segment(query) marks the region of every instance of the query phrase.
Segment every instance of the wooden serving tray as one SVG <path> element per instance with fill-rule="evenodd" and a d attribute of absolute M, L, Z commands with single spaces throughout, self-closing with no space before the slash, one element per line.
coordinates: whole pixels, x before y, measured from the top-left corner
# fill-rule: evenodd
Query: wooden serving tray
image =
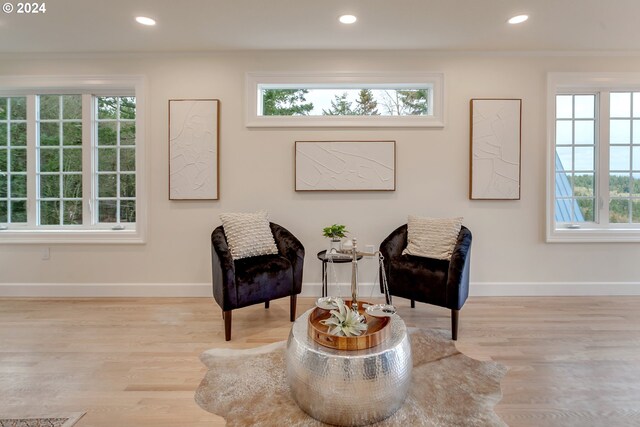
<path fill-rule="evenodd" d="M 352 337 L 336 336 L 328 333 L 328 326 L 322 324 L 319 322 L 330 317 L 330 310 L 326 310 L 316 307 L 311 313 L 308 318 L 308 334 L 314 341 L 323 346 L 340 350 L 345 350 L 349 351 L 367 349 L 378 345 L 387 339 L 391 335 L 390 318 L 386 317 L 380 318 L 370 316 L 366 314 L 362 304 L 369 304 L 359 300 L 359 313 L 365 316 L 368 327 L 367 331 L 363 335 Z M 345 304 L 351 306 L 351 300 L 344 300 Z"/>

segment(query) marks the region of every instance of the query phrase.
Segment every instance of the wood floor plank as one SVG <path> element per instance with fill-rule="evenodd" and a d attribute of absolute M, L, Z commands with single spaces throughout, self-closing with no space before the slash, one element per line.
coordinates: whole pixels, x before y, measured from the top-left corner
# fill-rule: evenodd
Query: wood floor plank
<path fill-rule="evenodd" d="M 199 409 L 192 396 L 206 370 L 197 357 L 208 348 L 248 348 L 286 339 L 290 329 L 288 298 L 273 302 L 267 311 L 262 304 L 234 311 L 231 342 L 224 342 L 224 327 L 218 306 L 209 298 L 162 298 L 84 299 L 0 299 L 0 416 L 88 411 L 77 427 L 98 426 L 224 426 L 223 419 Z M 461 312 L 458 348 L 467 355 L 482 360 L 496 360 L 510 368 L 503 382 L 503 398 L 495 410 L 510 426 L 640 426 L 640 297 L 502 298 L 470 298 Z M 410 309 L 409 301 L 396 298 L 395 303 L 408 326 L 450 330 L 450 310 L 418 303 L 415 309 Z M 299 314 L 311 307 L 314 299 L 299 297 Z"/>

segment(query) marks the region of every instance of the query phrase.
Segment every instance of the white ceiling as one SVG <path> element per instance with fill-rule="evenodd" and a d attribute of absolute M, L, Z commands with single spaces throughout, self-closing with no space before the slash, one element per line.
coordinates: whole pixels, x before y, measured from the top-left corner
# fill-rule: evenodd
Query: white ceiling
<path fill-rule="evenodd" d="M 143 52 L 266 49 L 396 49 L 522 51 L 601 51 L 640 52 L 640 0 L 315 0 L 46 0 L 47 13 L 36 15 L 0 14 L 0 53 L 43 52 Z M 143 27 L 132 19 L 140 14 L 157 19 L 157 27 Z M 346 13 L 357 15 L 359 21 L 350 27 L 337 22 L 338 16 Z M 505 23 L 509 17 L 522 13 L 530 14 L 529 21 L 515 26 Z M 19 0 L 1 0 L 15 3 Z"/>

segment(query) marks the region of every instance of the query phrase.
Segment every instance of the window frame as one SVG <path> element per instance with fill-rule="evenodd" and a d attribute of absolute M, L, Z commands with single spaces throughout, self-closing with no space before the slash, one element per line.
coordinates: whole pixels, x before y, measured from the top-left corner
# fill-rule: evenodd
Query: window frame
<path fill-rule="evenodd" d="M 99 208 L 92 208 L 92 221 L 98 224 L 102 224 L 106 227 L 126 228 L 129 223 L 121 221 L 121 216 L 122 202 L 137 201 L 137 188 L 135 197 L 122 196 L 122 182 L 123 176 L 134 175 L 137 182 L 137 168 L 132 171 L 121 170 L 122 166 L 121 160 L 123 151 L 134 149 L 134 153 L 136 158 L 138 153 L 136 149 L 136 145 L 122 144 L 122 125 L 130 123 L 137 125 L 137 114 L 135 119 L 125 119 L 120 117 L 121 111 L 121 98 L 118 102 L 118 111 L 116 119 L 102 119 L 98 117 L 99 107 L 99 96 L 94 96 L 94 101 L 91 106 L 93 117 L 92 137 L 94 142 L 92 145 L 91 160 L 93 165 L 91 175 L 93 180 L 91 189 L 94 195 L 91 201 L 99 205 L 101 201 L 114 201 L 116 204 L 116 215 L 117 221 L 113 223 L 100 223 L 99 218 Z M 116 149 L 116 171 L 101 171 L 98 165 L 100 149 Z M 99 125 L 102 123 L 112 123 L 116 125 L 116 145 L 108 145 L 100 144 L 99 133 Z M 99 183 L 100 177 L 107 175 L 116 175 L 116 195 L 111 197 L 101 196 L 99 193 L 100 187 Z M 122 98 L 128 95 L 111 95 L 110 97 Z"/>
<path fill-rule="evenodd" d="M 430 72 L 416 73 L 320 73 L 250 72 L 246 74 L 245 91 L 246 110 L 245 125 L 250 128 L 271 127 L 407 127 L 432 127 L 441 128 L 445 126 L 445 93 L 444 74 Z M 433 115 L 423 116 L 263 116 L 258 114 L 261 85 L 278 85 L 278 88 L 298 88 L 302 87 L 313 88 L 336 88 L 353 89 L 382 87 L 413 88 L 420 84 L 431 85 L 433 89 L 432 97 L 433 101 L 432 105 Z"/>
<path fill-rule="evenodd" d="M 27 96 L 27 177 L 27 208 L 28 222 L 24 224 L 12 224 L 0 230 L 0 244 L 79 244 L 83 243 L 120 244 L 141 244 L 146 242 L 147 222 L 147 189 L 145 165 L 146 161 L 145 128 L 145 104 L 146 84 L 144 76 L 129 76 L 95 75 L 93 76 L 0 76 L 0 96 Z M 35 96 L 48 94 L 60 95 L 71 94 L 83 94 L 83 123 L 90 123 L 90 126 L 83 126 L 82 134 L 83 144 L 83 218 L 88 219 L 90 224 L 61 226 L 38 226 L 36 219 L 36 135 L 38 125 L 34 114 L 36 109 Z M 92 132 L 96 125 L 96 119 L 92 106 L 97 96 L 136 96 L 136 102 L 136 223 L 111 223 L 93 224 L 93 218 L 88 207 L 97 200 L 92 192 L 92 185 L 96 169 L 94 154 L 95 147 Z M 113 225 L 125 224 L 124 230 Z"/>
<path fill-rule="evenodd" d="M 546 241 L 551 243 L 558 242 L 640 242 L 640 224 L 610 223 L 608 217 L 604 218 L 603 209 L 609 202 L 609 118 L 602 115 L 609 111 L 609 93 L 621 91 L 640 91 L 640 73 L 554 73 L 547 74 L 547 160 Z M 555 161 L 556 94 L 596 94 L 595 169 L 594 189 L 595 205 L 594 217 L 598 222 L 588 222 L 580 223 L 578 228 L 569 227 L 569 223 L 557 223 L 555 219 L 555 180 L 556 176 Z M 564 228 L 557 225 L 563 224 Z"/>
<path fill-rule="evenodd" d="M 18 96 L 16 97 L 5 97 L 8 100 L 7 105 L 6 119 L 1 121 L 6 122 L 6 145 L 0 147 L 5 153 L 5 158 L 7 170 L 5 177 L 6 189 L 6 195 L 2 201 L 6 202 L 7 218 L 6 224 L 13 224 L 20 225 L 20 222 L 13 222 L 12 217 L 13 205 L 19 203 L 28 203 L 28 193 L 23 197 L 18 197 L 13 195 L 13 176 L 24 176 L 28 184 L 28 170 L 16 172 L 12 170 L 12 159 L 16 152 L 20 150 L 24 150 L 26 159 L 28 152 L 26 140 L 24 145 L 13 144 L 12 138 L 7 137 L 12 134 L 11 127 L 14 123 L 19 124 L 24 123 L 27 135 L 28 117 L 27 119 L 26 114 L 24 119 L 15 119 L 11 118 L 11 98 L 25 98 L 25 114 L 28 109 L 27 100 L 27 96 Z"/>
<path fill-rule="evenodd" d="M 597 228 L 603 228 L 598 224 L 601 217 L 601 210 L 598 206 L 598 199 L 601 192 L 598 186 L 597 176 L 600 174 L 599 167 L 599 161 L 602 157 L 603 144 L 600 143 L 601 137 L 599 130 L 601 104 L 600 103 L 602 93 L 594 90 L 589 91 L 582 89 L 578 90 L 565 90 L 556 93 L 556 101 L 558 95 L 571 96 L 572 102 L 572 109 L 575 113 L 575 96 L 594 96 L 594 114 L 593 119 L 589 118 L 579 118 L 574 116 L 570 118 L 556 118 L 557 114 L 554 114 L 554 160 L 558 147 L 555 143 L 555 138 L 557 134 L 557 124 L 560 120 L 564 122 L 570 121 L 572 129 L 572 143 L 568 145 L 562 145 L 559 147 L 572 147 L 572 163 L 571 174 L 575 176 L 576 172 L 581 173 L 592 173 L 594 178 L 594 196 L 587 199 L 594 199 L 594 220 L 581 222 L 580 224 L 589 224 L 590 227 Z M 582 144 L 576 143 L 575 136 L 576 123 L 588 120 L 594 120 L 594 140 L 593 144 Z M 581 169 L 576 169 L 576 149 L 581 148 L 589 148 L 593 147 L 594 162 L 591 170 Z M 579 200 L 588 198 L 574 195 L 569 198 L 564 197 L 560 200 L 570 200 L 576 203 Z M 563 224 L 564 229 L 570 226 L 568 225 L 577 224 L 573 220 L 568 222 L 556 222 L 556 224 Z M 554 170 L 554 180 L 557 178 L 558 171 Z M 554 192 L 554 206 L 558 199 Z M 576 190 L 573 183 L 572 191 Z M 555 219 L 555 210 L 554 212 L 554 221 Z"/>
<path fill-rule="evenodd" d="M 43 171 L 37 167 L 38 161 L 27 167 L 28 177 L 36 182 L 36 189 L 43 176 L 53 175 L 58 177 L 60 185 L 59 197 L 43 197 L 38 190 L 34 195 L 28 194 L 30 202 L 29 206 L 35 206 L 35 209 L 28 209 L 28 223 L 22 227 L 32 229 L 36 227 L 43 230 L 53 230 L 67 228 L 88 229 L 87 225 L 81 224 L 68 225 L 63 224 L 63 214 L 59 218 L 59 224 L 43 224 L 37 225 L 39 213 L 41 209 L 41 202 L 54 201 L 62 202 L 66 199 L 63 195 L 63 187 L 62 180 L 65 175 L 79 174 L 75 172 L 66 172 L 61 169 L 53 172 Z M 41 125 L 48 123 L 69 123 L 73 121 L 60 117 L 53 119 L 43 119 L 40 115 L 40 104 L 39 95 L 33 94 L 27 94 L 28 105 L 32 105 L 36 108 L 28 113 L 28 117 L 32 116 L 35 110 L 35 124 L 37 131 L 36 136 L 41 133 Z M 85 191 L 84 186 L 87 179 L 85 171 L 86 164 L 84 156 L 87 146 L 91 144 L 91 140 L 87 140 L 84 131 L 85 120 L 81 117 L 82 131 L 80 148 L 82 155 L 82 168 L 79 172 L 82 178 L 83 190 L 81 199 L 83 208 L 83 219 L 87 217 L 87 204 L 83 201 L 91 195 Z M 72 146 L 65 146 L 62 141 L 54 148 L 37 144 L 37 138 L 34 138 L 33 144 L 35 152 L 35 158 L 39 159 L 43 149 L 49 151 L 57 150 L 60 163 L 63 159 L 64 150 L 75 150 L 79 148 Z M 83 116 L 86 109 L 86 103 L 91 103 L 91 95 L 81 94 L 76 94 L 81 96 L 81 115 Z M 60 105 L 62 105 L 62 99 L 59 99 Z"/>

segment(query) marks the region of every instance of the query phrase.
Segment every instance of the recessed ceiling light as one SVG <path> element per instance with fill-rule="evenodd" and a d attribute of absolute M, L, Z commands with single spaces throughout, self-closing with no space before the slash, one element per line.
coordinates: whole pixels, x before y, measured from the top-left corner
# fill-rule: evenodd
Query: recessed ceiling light
<path fill-rule="evenodd" d="M 139 23 L 143 25 L 150 26 L 156 25 L 156 21 L 154 19 L 146 17 L 140 16 L 138 17 L 136 17 L 135 20 Z"/>
<path fill-rule="evenodd" d="M 356 22 L 357 20 L 356 16 L 352 15 L 343 15 L 339 17 L 339 21 L 344 24 L 352 24 Z"/>
<path fill-rule="evenodd" d="M 509 19 L 508 22 L 510 24 L 518 24 L 527 21 L 529 17 L 528 15 L 518 15 Z"/>

